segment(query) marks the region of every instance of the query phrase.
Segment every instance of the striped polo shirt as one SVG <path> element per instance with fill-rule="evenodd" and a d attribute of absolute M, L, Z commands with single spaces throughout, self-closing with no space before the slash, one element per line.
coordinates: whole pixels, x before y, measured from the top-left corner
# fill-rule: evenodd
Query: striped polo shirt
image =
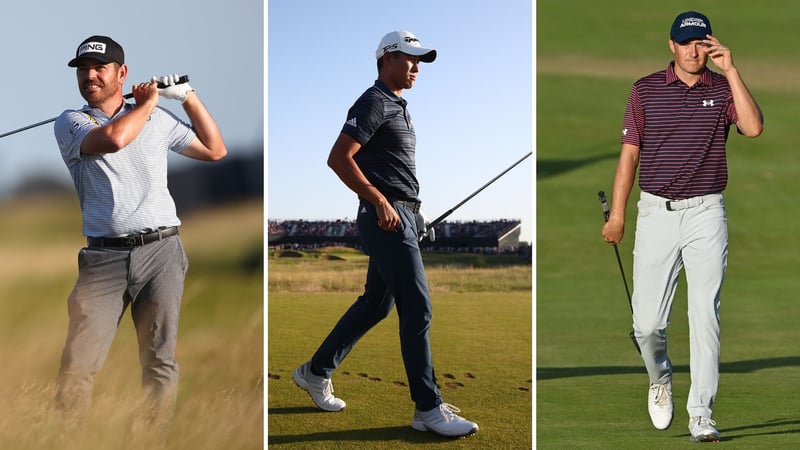
<path fill-rule="evenodd" d="M 80 202 L 83 218 L 83 235 L 93 237 L 117 237 L 154 230 L 159 227 L 180 225 L 173 199 L 167 188 L 167 159 L 169 151 L 180 152 L 187 148 L 196 136 L 190 126 L 168 111 L 159 107 L 155 108 L 142 130 L 132 142 L 118 152 L 103 154 L 80 154 L 81 142 L 92 128 L 105 125 L 131 111 L 135 106 L 126 102 L 123 108 L 113 117 L 109 117 L 99 109 L 86 106 L 83 110 L 66 110 L 58 117 L 54 126 L 54 132 L 64 161 L 73 180 Z"/>
<path fill-rule="evenodd" d="M 699 82 L 690 87 L 677 77 L 673 60 L 666 69 L 642 78 L 635 82 L 630 93 L 624 117 L 622 143 L 640 147 L 639 176 L 639 186 L 643 191 L 663 197 L 678 200 L 723 191 L 727 184 L 726 142 L 731 124 L 735 124 L 737 117 L 729 84 L 724 76 L 708 69 L 703 72 Z"/>
<path fill-rule="evenodd" d="M 419 185 L 415 170 L 415 149 L 416 139 L 412 121 L 406 107 L 406 100 L 397 96 L 381 80 L 376 80 L 374 85 L 368 89 L 360 96 L 349 110 L 342 132 L 350 136 L 362 145 L 358 152 L 354 155 L 354 160 L 369 182 L 385 196 L 391 200 L 418 201 Z"/>

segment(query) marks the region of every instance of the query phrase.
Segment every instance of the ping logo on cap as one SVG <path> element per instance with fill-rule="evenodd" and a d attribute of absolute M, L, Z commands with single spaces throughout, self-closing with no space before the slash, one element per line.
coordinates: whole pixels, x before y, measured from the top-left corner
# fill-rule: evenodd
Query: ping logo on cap
<path fill-rule="evenodd" d="M 77 56 L 81 56 L 87 53 L 99 53 L 106 54 L 106 44 L 101 42 L 88 42 L 81 45 L 78 50 Z"/>

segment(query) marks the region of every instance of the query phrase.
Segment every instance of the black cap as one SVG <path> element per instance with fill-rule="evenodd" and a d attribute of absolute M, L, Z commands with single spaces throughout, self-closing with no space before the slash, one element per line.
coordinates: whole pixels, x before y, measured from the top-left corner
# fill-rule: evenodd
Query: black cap
<path fill-rule="evenodd" d="M 121 46 L 110 37 L 95 35 L 84 40 L 78 47 L 76 51 L 76 56 L 68 62 L 68 67 L 77 67 L 79 59 L 83 58 L 96 60 L 105 63 L 115 62 L 119 64 L 124 64 L 124 52 Z"/>

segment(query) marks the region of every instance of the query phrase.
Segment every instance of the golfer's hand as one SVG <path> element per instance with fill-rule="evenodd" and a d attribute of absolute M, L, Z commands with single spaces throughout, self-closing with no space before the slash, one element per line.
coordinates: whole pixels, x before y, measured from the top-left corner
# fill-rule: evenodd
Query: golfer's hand
<path fill-rule="evenodd" d="M 151 78 L 153 82 L 158 82 L 167 87 L 158 89 L 158 94 L 166 98 L 178 100 L 183 104 L 190 93 L 196 91 L 187 83 L 177 84 L 180 77 L 177 74 L 161 76 L 160 78 L 155 77 Z"/>
<path fill-rule="evenodd" d="M 719 39 L 711 35 L 706 35 L 708 38 L 702 41 L 706 48 L 705 50 L 709 57 L 718 68 L 723 72 L 727 72 L 734 68 L 730 49 L 722 45 Z"/>
<path fill-rule="evenodd" d="M 386 231 L 397 231 L 400 225 L 400 218 L 393 206 L 388 201 L 384 199 L 376 207 L 376 211 L 378 218 L 378 223 L 380 228 Z"/>
<path fill-rule="evenodd" d="M 420 209 L 416 214 L 416 221 L 418 236 L 421 242 L 425 236 L 428 236 L 431 242 L 435 241 L 435 233 L 433 228 L 429 228 L 430 221 L 425 213 Z"/>
<path fill-rule="evenodd" d="M 618 244 L 622 240 L 624 233 L 624 223 L 621 221 L 613 219 L 608 219 L 610 220 L 603 225 L 602 233 L 604 240 L 610 244 Z"/>
<path fill-rule="evenodd" d="M 155 82 L 151 82 L 149 83 L 142 83 L 132 86 L 132 91 L 133 97 L 138 107 L 150 106 L 148 107 L 153 108 L 158 104 L 158 90 Z"/>

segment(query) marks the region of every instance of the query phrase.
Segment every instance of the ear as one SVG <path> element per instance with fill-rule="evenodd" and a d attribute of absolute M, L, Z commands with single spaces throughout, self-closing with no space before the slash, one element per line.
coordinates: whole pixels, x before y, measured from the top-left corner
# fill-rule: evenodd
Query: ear
<path fill-rule="evenodd" d="M 676 45 L 675 42 L 670 39 L 668 42 L 671 51 L 674 55 L 676 53 L 675 46 Z"/>
<path fill-rule="evenodd" d="M 120 84 L 123 84 L 126 79 L 128 71 L 128 68 L 126 64 L 122 64 L 119 68 L 118 75 Z"/>

